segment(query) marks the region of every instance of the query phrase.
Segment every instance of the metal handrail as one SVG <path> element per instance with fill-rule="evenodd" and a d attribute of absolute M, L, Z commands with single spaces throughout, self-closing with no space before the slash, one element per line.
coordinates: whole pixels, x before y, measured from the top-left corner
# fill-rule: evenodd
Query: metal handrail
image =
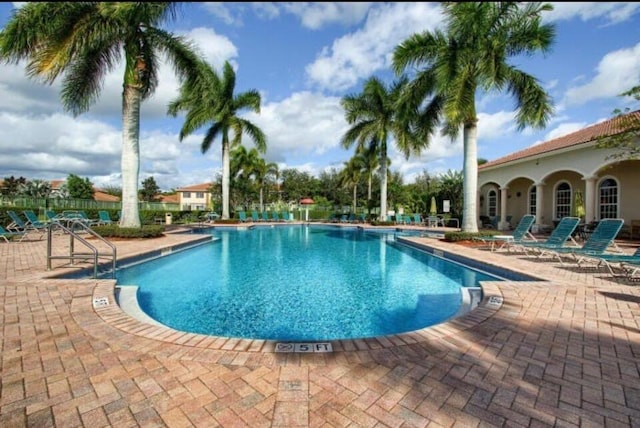
<path fill-rule="evenodd" d="M 93 260 L 94 267 L 93 274 L 94 280 L 98 275 L 98 260 L 100 256 L 106 257 L 107 255 L 99 253 L 97 248 L 82 237 L 74 230 L 78 227 L 101 241 L 111 248 L 112 252 L 111 256 L 112 260 L 112 278 L 115 279 L 116 265 L 116 257 L 117 251 L 115 246 L 110 242 L 90 228 L 87 224 L 80 219 L 71 219 L 67 220 L 67 225 L 63 225 L 63 219 L 52 221 L 47 228 L 47 270 L 52 270 L 51 259 L 70 259 L 72 264 L 75 259 L 87 259 L 89 255 Z M 69 256 L 52 256 L 52 235 L 54 228 L 58 228 L 69 234 L 70 239 Z M 77 239 L 91 250 L 91 253 L 80 253 L 74 252 L 74 240 Z"/>

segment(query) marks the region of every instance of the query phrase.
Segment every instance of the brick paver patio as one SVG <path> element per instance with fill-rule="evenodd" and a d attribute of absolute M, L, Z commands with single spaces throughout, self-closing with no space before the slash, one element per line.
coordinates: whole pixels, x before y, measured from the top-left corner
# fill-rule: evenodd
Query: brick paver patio
<path fill-rule="evenodd" d="M 597 427 L 640 426 L 640 378 L 638 365 L 640 350 L 640 288 L 613 281 L 604 273 L 582 271 L 513 254 L 495 253 L 425 238 L 411 240 L 540 277 L 540 282 L 492 282 L 483 284 L 484 299 L 479 308 L 455 320 L 412 333 L 366 340 L 333 341 L 334 353 L 275 353 L 272 342 L 229 339 L 184 333 L 144 323 L 125 314 L 114 302 L 114 280 L 57 279 L 50 276 L 66 271 L 59 259 L 52 271 L 46 271 L 46 240 L 0 243 L 0 306 L 2 310 L 0 427 L 151 426 L 188 427 L 358 427 L 592 426 Z M 193 241 L 198 235 L 170 233 L 159 239 L 115 242 L 119 258 Z M 53 244 L 57 254 L 63 254 L 69 240 L 58 236 Z M 94 308 L 94 300 L 107 297 L 108 306 Z"/>

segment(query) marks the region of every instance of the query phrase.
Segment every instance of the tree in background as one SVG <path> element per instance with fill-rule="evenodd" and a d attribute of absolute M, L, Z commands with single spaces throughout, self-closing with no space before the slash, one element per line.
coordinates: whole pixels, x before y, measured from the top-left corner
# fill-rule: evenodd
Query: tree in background
<path fill-rule="evenodd" d="M 414 99 L 403 95 L 408 81 L 406 77 L 402 77 L 387 87 L 378 77 L 371 77 L 364 83 L 363 93 L 344 96 L 341 100 L 341 104 L 344 109 L 347 122 L 351 126 L 341 139 L 341 146 L 347 149 L 356 144 L 358 150 L 365 150 L 365 147 L 378 153 L 380 157 L 380 218 L 384 221 L 387 211 L 387 189 L 388 185 L 387 168 L 388 143 L 392 136 L 397 149 L 408 159 L 411 154 L 420 154 L 421 149 L 428 147 L 429 139 L 418 138 L 413 131 L 417 111 L 413 103 Z"/>
<path fill-rule="evenodd" d="M 51 192 L 51 185 L 49 181 L 38 179 L 34 179 L 19 185 L 19 195 L 27 196 L 34 198 L 48 198 Z"/>
<path fill-rule="evenodd" d="M 340 173 L 340 181 L 342 186 L 352 189 L 352 213 L 356 213 L 357 209 L 357 190 L 360 179 L 363 173 L 364 165 L 364 159 L 362 155 L 355 154 L 349 161 L 343 163 L 344 167 Z"/>
<path fill-rule="evenodd" d="M 533 2 L 444 2 L 445 29 L 413 35 L 397 46 L 393 54 L 393 69 L 399 74 L 408 69 L 418 69 L 414 79 L 409 86 L 412 96 L 422 97 L 427 102 L 423 117 L 441 118 L 444 122 L 442 133 L 455 141 L 462 129 L 464 157 L 463 163 L 464 187 L 462 231 L 478 232 L 476 199 L 477 189 L 477 138 L 478 122 L 476 100 L 478 92 L 505 91 L 516 99 L 515 119 L 520 131 L 527 126 L 545 127 L 553 112 L 550 98 L 537 79 L 508 62 L 510 58 L 533 54 L 537 52 L 547 53 L 555 37 L 554 25 L 542 23 L 542 13 L 553 9 L 552 4 Z M 431 121 L 426 121 L 429 126 L 422 134 L 423 138 L 429 139 Z"/>
<path fill-rule="evenodd" d="M 180 141 L 203 126 L 210 125 L 201 144 L 201 153 L 206 153 L 217 137 L 221 136 L 222 156 L 222 219 L 229 219 L 230 165 L 230 148 L 240 145 L 244 132 L 250 136 L 258 150 L 263 153 L 266 151 L 266 137 L 262 130 L 251 122 L 239 116 L 240 111 L 247 109 L 260 114 L 261 95 L 257 90 L 253 89 L 238 94 L 234 93 L 236 82 L 236 74 L 229 62 L 224 63 L 222 77 L 203 60 L 199 65 L 201 79 L 193 81 L 186 81 L 181 88 L 179 97 L 170 103 L 168 110 L 169 114 L 175 116 L 181 111 L 186 111 L 185 120 L 179 135 Z"/>
<path fill-rule="evenodd" d="M 103 192 L 110 195 L 119 197 L 120 199 L 122 196 L 122 188 L 117 186 L 111 185 L 109 185 L 102 188 Z"/>
<path fill-rule="evenodd" d="M 95 191 L 93 185 L 90 181 L 88 177 L 82 178 L 74 174 L 69 174 L 66 180 L 66 187 L 70 198 L 77 199 L 93 199 Z"/>
<path fill-rule="evenodd" d="M 0 188 L 0 193 L 5 196 L 10 196 L 10 197 L 18 195 L 19 191 L 20 185 L 26 184 L 27 180 L 22 176 L 17 179 L 13 176 L 3 178 L 2 186 Z"/>
<path fill-rule="evenodd" d="M 292 168 L 283 170 L 281 174 L 282 182 L 281 191 L 283 200 L 289 202 L 297 202 L 301 199 L 317 193 L 319 187 L 317 179 L 307 172 L 302 172 Z"/>
<path fill-rule="evenodd" d="M 155 180 L 153 176 L 151 176 L 142 181 L 142 188 L 140 191 L 140 196 L 142 200 L 148 202 L 152 202 L 157 201 L 157 196 L 160 192 L 160 189 Z"/>
<path fill-rule="evenodd" d="M 640 145 L 638 142 L 640 139 L 640 114 L 637 112 L 631 113 L 631 108 L 626 108 L 624 111 L 619 109 L 614 110 L 615 127 L 619 132 L 613 135 L 597 138 L 596 148 L 612 148 L 618 150 L 613 154 L 608 156 L 607 158 L 623 160 L 626 159 L 640 159 Z M 632 97 L 637 101 L 640 101 L 640 85 L 639 85 L 619 95 L 621 96 Z"/>
<path fill-rule="evenodd" d="M 200 58 L 191 45 L 184 39 L 161 29 L 160 24 L 176 17 L 177 2 L 29 2 L 15 11 L 0 33 L 0 59 L 16 63 L 26 60 L 26 70 L 29 77 L 41 78 L 50 85 L 59 77 L 63 78 L 61 96 L 64 109 L 76 116 L 86 111 L 98 99 L 104 78 L 124 60 L 122 99 L 122 152 L 121 161 L 123 194 L 120 227 L 141 227 L 138 203 L 138 182 L 140 163 L 139 145 L 140 107 L 142 102 L 152 96 L 158 85 L 160 59 L 165 58 L 172 63 L 172 69 L 178 77 L 196 80 Z"/>

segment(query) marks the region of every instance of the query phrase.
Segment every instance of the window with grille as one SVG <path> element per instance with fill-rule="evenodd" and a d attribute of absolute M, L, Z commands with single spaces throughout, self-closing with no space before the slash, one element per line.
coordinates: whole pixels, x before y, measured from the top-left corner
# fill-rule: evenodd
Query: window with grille
<path fill-rule="evenodd" d="M 529 214 L 534 215 L 536 214 L 536 207 L 537 191 L 537 187 L 533 185 L 530 189 L 529 194 Z"/>
<path fill-rule="evenodd" d="M 571 188 L 569 184 L 564 182 L 557 186 L 555 198 L 556 202 L 556 213 L 555 217 L 559 219 L 570 215 L 571 209 Z"/>
<path fill-rule="evenodd" d="M 183 197 L 186 198 L 191 198 L 191 193 L 189 192 L 183 192 Z"/>
<path fill-rule="evenodd" d="M 202 192 L 196 192 L 196 198 L 201 199 L 205 198 L 204 197 L 204 193 Z"/>
<path fill-rule="evenodd" d="M 602 181 L 599 186 L 599 219 L 612 218 L 618 218 L 618 186 L 616 180 L 609 178 Z"/>
<path fill-rule="evenodd" d="M 488 216 L 491 217 L 496 216 L 497 212 L 497 192 L 491 189 L 488 193 Z"/>

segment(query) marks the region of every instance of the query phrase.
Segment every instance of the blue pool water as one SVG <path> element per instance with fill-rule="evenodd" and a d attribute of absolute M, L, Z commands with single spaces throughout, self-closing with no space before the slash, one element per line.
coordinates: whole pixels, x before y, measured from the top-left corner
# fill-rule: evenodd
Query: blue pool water
<path fill-rule="evenodd" d="M 393 234 L 371 233 L 360 230 L 343 230 L 337 227 L 296 225 L 283 227 L 258 227 L 247 230 L 230 230 L 216 229 L 209 232 L 220 238 L 214 242 L 119 270 L 117 274 L 118 285 L 138 285 L 138 301 L 141 309 L 157 321 L 178 330 L 219 336 L 279 340 L 328 340 L 361 338 L 406 332 L 443 322 L 457 313 L 462 301 L 461 286 L 477 287 L 482 280 L 497 280 L 493 276 L 459 265 L 396 242 Z"/>

